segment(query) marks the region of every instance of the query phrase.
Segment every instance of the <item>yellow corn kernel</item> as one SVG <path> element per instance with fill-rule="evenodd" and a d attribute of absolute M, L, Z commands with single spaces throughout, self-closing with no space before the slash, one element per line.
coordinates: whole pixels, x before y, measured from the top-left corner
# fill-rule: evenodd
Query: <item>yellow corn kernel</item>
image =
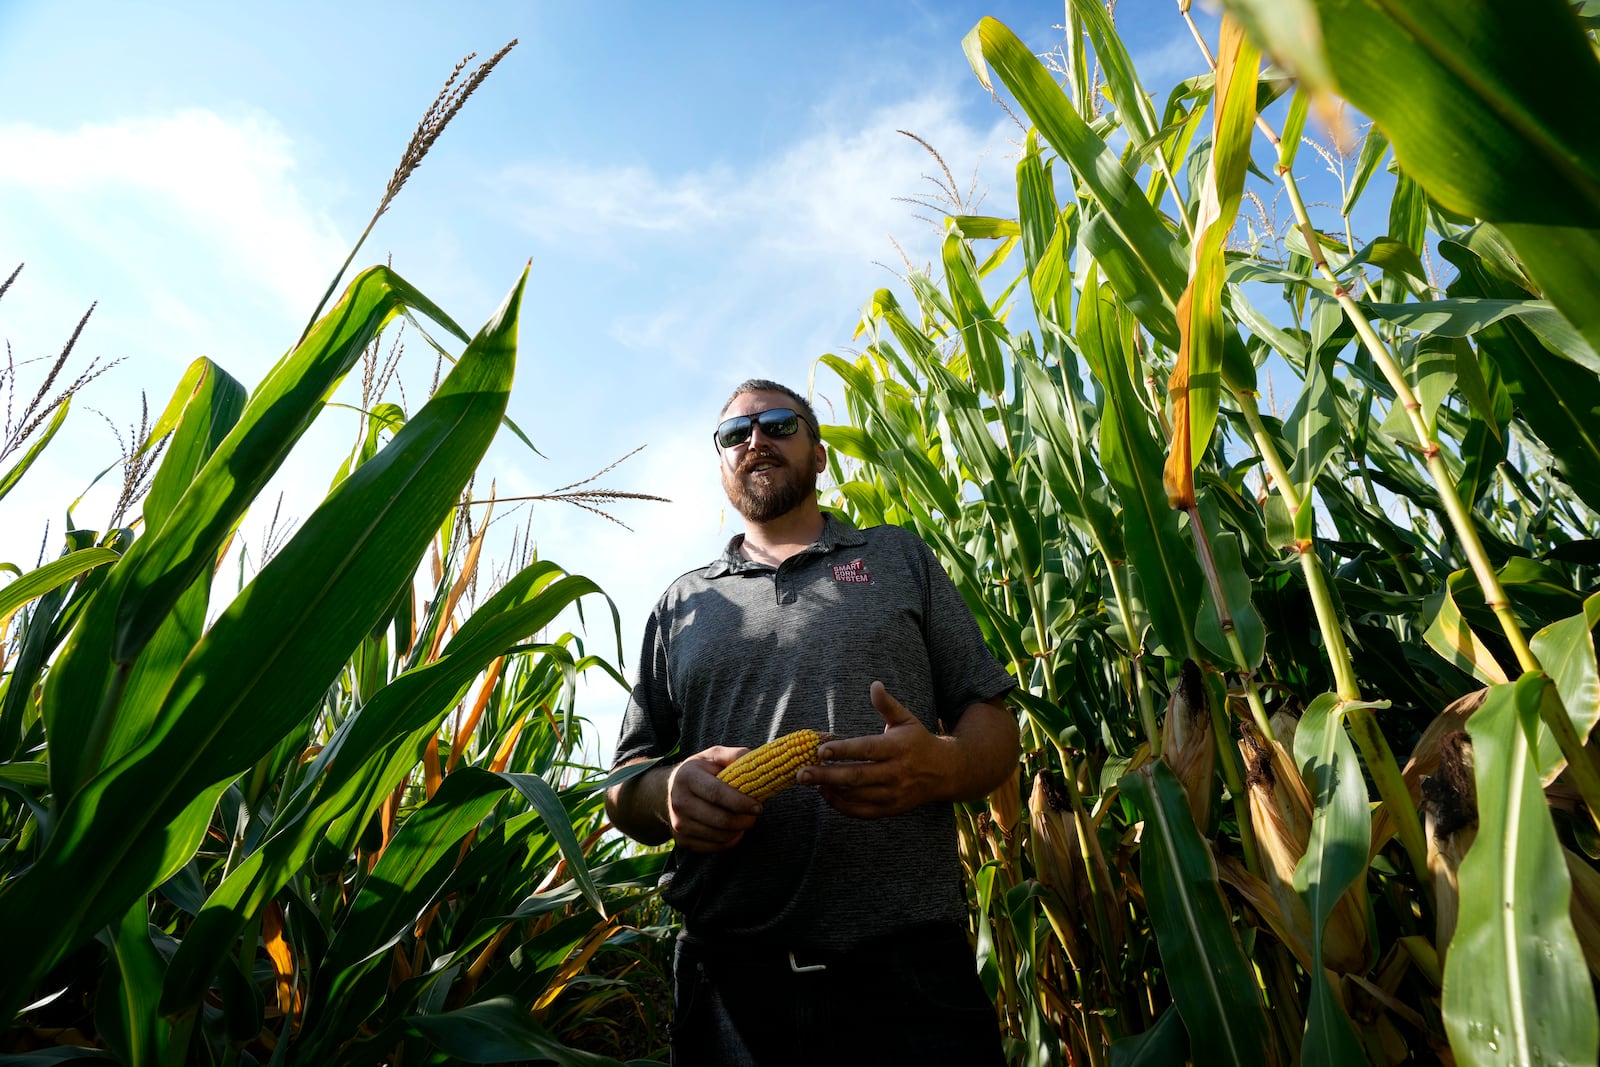
<path fill-rule="evenodd" d="M 810 729 L 802 729 L 770 741 L 744 754 L 730 764 L 717 777 L 755 800 L 765 801 L 796 784 L 796 772 L 802 767 L 819 763 L 817 752 L 819 744 L 833 737 Z"/>

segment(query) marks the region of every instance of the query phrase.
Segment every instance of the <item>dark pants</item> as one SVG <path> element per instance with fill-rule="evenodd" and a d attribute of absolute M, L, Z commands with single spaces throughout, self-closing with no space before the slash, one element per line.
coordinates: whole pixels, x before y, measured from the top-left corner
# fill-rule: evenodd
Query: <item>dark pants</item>
<path fill-rule="evenodd" d="M 1004 1064 L 997 1015 L 977 976 L 973 954 L 963 931 L 953 924 L 917 928 L 876 940 L 846 954 L 794 953 L 794 967 L 787 951 L 680 936 L 674 954 L 673 1067 L 841 1067 L 856 1064 L 890 1067 L 897 1065 L 976 1067 Z"/>

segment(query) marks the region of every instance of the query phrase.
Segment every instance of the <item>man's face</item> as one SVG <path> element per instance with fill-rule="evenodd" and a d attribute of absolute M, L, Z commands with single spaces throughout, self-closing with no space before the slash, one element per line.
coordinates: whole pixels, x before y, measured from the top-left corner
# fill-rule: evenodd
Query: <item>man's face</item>
<path fill-rule="evenodd" d="M 825 460 L 821 444 L 813 440 L 809 426 L 802 417 L 800 430 L 787 438 L 770 438 L 754 423 L 749 441 L 721 450 L 721 475 L 725 492 L 736 510 L 749 522 L 767 522 L 784 515 L 816 493 L 817 476 Z M 722 420 L 738 415 L 753 415 L 776 408 L 796 408 L 795 402 L 784 394 L 764 391 L 740 394 L 721 415 Z"/>

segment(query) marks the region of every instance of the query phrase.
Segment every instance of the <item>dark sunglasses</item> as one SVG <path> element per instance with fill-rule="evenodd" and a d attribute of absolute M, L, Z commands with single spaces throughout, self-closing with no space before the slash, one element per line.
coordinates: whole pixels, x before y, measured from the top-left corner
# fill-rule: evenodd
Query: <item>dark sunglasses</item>
<path fill-rule="evenodd" d="M 798 432 L 803 416 L 790 408 L 775 408 L 751 415 L 734 416 L 720 423 L 714 432 L 714 440 L 720 449 L 732 448 L 748 441 L 751 435 L 753 426 L 758 425 L 765 436 L 771 438 L 786 438 Z"/>

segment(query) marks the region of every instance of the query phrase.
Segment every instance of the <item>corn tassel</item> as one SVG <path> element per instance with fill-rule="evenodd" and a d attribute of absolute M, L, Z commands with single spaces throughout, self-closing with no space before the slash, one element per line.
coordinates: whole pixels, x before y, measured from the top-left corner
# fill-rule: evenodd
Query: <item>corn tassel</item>
<path fill-rule="evenodd" d="M 802 729 L 770 741 L 744 754 L 731 763 L 718 775 L 719 779 L 758 801 L 768 800 L 796 784 L 796 774 L 801 767 L 819 764 L 817 749 L 823 741 L 832 739 L 832 735 L 820 734 L 812 729 Z"/>

